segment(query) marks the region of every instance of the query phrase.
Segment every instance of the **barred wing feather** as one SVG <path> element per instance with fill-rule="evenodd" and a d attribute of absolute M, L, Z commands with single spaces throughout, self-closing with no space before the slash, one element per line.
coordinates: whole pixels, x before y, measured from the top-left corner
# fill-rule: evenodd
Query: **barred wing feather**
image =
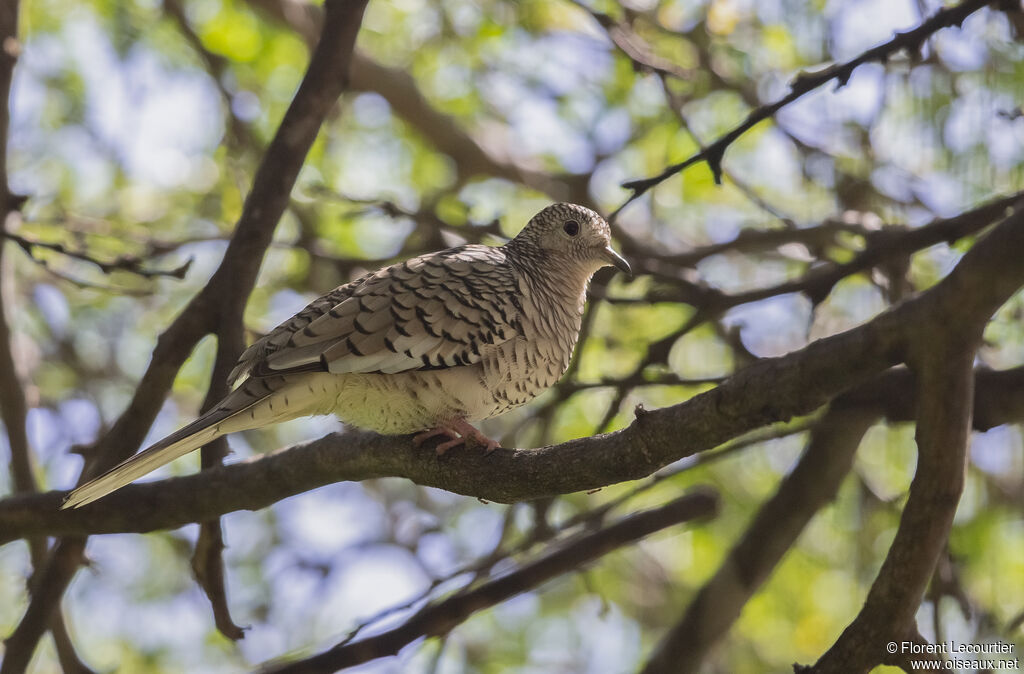
<path fill-rule="evenodd" d="M 232 375 L 250 374 L 260 376 L 315 369 L 338 373 L 393 373 L 423 369 L 438 369 L 478 363 L 488 346 L 502 343 L 521 334 L 520 303 L 511 288 L 517 288 L 514 273 L 501 248 L 471 245 L 422 256 L 375 272 L 338 289 L 312 303 L 247 350 Z"/>

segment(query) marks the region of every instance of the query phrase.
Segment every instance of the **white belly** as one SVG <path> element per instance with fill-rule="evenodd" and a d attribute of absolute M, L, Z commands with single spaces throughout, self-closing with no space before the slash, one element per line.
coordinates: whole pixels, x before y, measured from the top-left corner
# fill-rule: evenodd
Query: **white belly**
<path fill-rule="evenodd" d="M 433 371 L 421 371 L 393 374 L 364 374 L 322 375 L 332 377 L 336 386 L 337 394 L 331 409 L 321 410 L 325 413 L 332 412 L 347 424 L 386 434 L 410 433 L 433 428 L 459 417 L 472 421 L 486 418 L 495 414 L 495 403 L 482 383 L 479 366 L 467 366 Z"/>

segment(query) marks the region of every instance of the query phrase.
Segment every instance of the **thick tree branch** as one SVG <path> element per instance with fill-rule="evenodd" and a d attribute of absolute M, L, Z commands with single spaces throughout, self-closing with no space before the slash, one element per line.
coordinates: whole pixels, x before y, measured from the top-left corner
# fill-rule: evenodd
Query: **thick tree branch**
<path fill-rule="evenodd" d="M 728 147 L 745 133 L 763 121 L 772 117 L 782 108 L 810 92 L 833 80 L 844 86 L 856 68 L 870 62 L 884 62 L 901 51 L 919 51 L 927 39 L 937 31 L 950 26 L 959 25 L 971 14 L 986 6 L 992 0 L 966 0 L 958 6 L 941 9 L 913 30 L 896 34 L 890 41 L 877 46 L 842 64 L 836 64 L 817 72 L 800 74 L 794 80 L 787 95 L 772 103 L 763 105 L 751 111 L 743 122 L 699 152 L 681 162 L 671 165 L 655 176 L 626 182 L 623 187 L 633 191 L 632 195 L 616 209 L 616 213 L 655 186 L 692 165 L 705 160 L 713 173 L 717 184 L 721 182 L 721 162 Z"/>
<path fill-rule="evenodd" d="M 333 482 L 393 476 L 405 477 L 427 485 L 438 470 L 427 465 L 439 461 L 428 453 L 412 449 L 405 436 L 380 436 L 370 433 L 352 432 L 332 435 L 200 474 L 129 486 L 86 508 L 59 511 L 63 491 L 0 500 L 0 543 L 35 534 L 111 533 L 142 532 L 172 528 L 239 510 L 257 510 L 277 501 Z M 1003 371 L 982 369 L 977 372 L 975 429 L 982 431 L 1003 424 L 1024 422 L 1024 367 Z M 911 371 L 898 367 L 864 383 L 840 398 L 845 407 L 877 411 L 888 422 L 913 421 L 914 381 Z M 495 466 L 469 451 L 454 461 L 457 466 L 468 463 L 466 470 L 480 470 L 478 493 L 500 478 L 506 465 Z M 511 478 L 546 469 L 547 462 L 517 471 Z M 623 447 L 617 459 L 623 463 L 633 462 L 632 451 Z M 531 450 L 519 450 L 528 463 Z M 472 491 L 469 476 L 460 483 Z M 450 464 L 442 457 L 440 471 Z M 497 449 L 501 453 L 516 451 Z"/>
<path fill-rule="evenodd" d="M 13 275 L 8 265 L 4 264 L 4 246 L 0 242 L 0 417 L 7 435 L 11 453 L 10 471 L 15 493 L 23 493 L 34 492 L 37 488 L 32 461 L 32 454 L 27 436 L 26 421 L 28 410 L 23 381 L 19 375 L 15 357 L 12 348 L 12 333 L 8 319 L 8 302 L 11 297 L 9 291 Z"/>
<path fill-rule="evenodd" d="M 867 671 L 890 658 L 885 648 L 888 642 L 902 642 L 916 633 L 914 617 L 947 540 L 963 487 L 973 396 L 972 362 L 985 323 L 966 321 L 936 332 L 916 343 L 913 356 L 917 379 L 917 421 L 918 467 L 895 539 L 875 580 L 861 611 L 836 642 L 809 671 L 815 674 L 854 674 Z"/>
<path fill-rule="evenodd" d="M 19 207 L 23 199 L 11 194 L 9 190 L 6 155 L 8 146 L 10 115 L 9 98 L 14 69 L 21 48 L 17 33 L 19 9 L 19 0 L 9 0 L 0 5 L 0 104 L 0 149 L 4 153 L 0 158 L 0 209 L 0 213 L 5 219 L 8 214 Z"/>
<path fill-rule="evenodd" d="M 974 380 L 971 368 L 985 326 L 992 313 L 1020 288 L 1020 273 L 971 274 L 967 269 L 989 265 L 1001 268 L 1015 260 L 1020 269 L 1020 251 L 1024 249 L 1024 232 L 1000 225 L 968 252 L 956 269 L 937 286 L 931 319 L 917 326 L 908 348 L 908 362 L 916 374 L 918 467 L 897 533 L 860 613 L 814 667 L 801 669 L 819 674 L 865 672 L 890 658 L 884 645 L 912 638 L 916 631 L 913 619 L 947 539 L 963 486 L 968 432 L 971 424 Z M 1014 215 L 1006 223 L 1019 219 Z"/>
<path fill-rule="evenodd" d="M 269 666 L 264 671 L 276 674 L 330 672 L 396 653 L 404 646 L 421 637 L 443 636 L 476 612 L 489 608 L 511 597 L 534 588 L 555 577 L 576 570 L 610 552 L 673 525 L 714 515 L 718 506 L 717 495 L 707 490 L 697 490 L 660 507 L 633 514 L 599 530 L 568 541 L 534 561 L 506 574 L 435 603 L 429 604 L 396 628 L 352 642 L 340 644 L 321 654 L 291 663 Z"/>

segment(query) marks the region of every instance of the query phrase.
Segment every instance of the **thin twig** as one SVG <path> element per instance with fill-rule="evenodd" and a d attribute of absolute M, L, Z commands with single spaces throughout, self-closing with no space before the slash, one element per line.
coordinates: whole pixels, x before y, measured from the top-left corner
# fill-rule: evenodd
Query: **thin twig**
<path fill-rule="evenodd" d="M 761 122 L 774 116 L 779 110 L 810 92 L 834 80 L 841 86 L 845 86 L 857 66 L 872 62 L 884 62 L 901 51 L 915 52 L 920 50 L 927 39 L 937 31 L 950 26 L 959 25 L 971 14 L 986 6 L 992 0 L 967 0 L 959 5 L 941 9 L 914 29 L 895 35 L 891 40 L 866 51 L 845 63 L 833 65 L 815 72 L 800 73 L 791 83 L 789 93 L 773 103 L 763 105 L 750 111 L 744 121 L 700 151 L 683 161 L 669 166 L 655 176 L 626 182 L 621 186 L 633 192 L 610 216 L 614 218 L 624 208 L 654 187 L 688 167 L 702 161 L 707 163 L 713 174 L 716 183 L 721 183 L 722 173 L 721 163 L 727 148 L 740 137 Z"/>
<path fill-rule="evenodd" d="M 116 271 L 124 271 L 147 279 L 161 277 L 184 279 L 193 261 L 191 257 L 177 268 L 166 270 L 150 269 L 143 266 L 145 260 L 135 256 L 127 255 L 120 256 L 110 261 L 104 261 L 94 257 L 82 251 L 71 249 L 60 243 L 39 241 L 27 238 L 9 231 L 0 231 L 0 236 L 15 243 L 33 260 L 46 266 L 44 261 L 37 257 L 34 250 L 39 249 L 49 250 L 72 259 L 84 262 L 94 266 L 105 274 L 110 274 Z"/>
<path fill-rule="evenodd" d="M 675 524 L 715 515 L 718 503 L 716 495 L 707 489 L 694 491 L 661 507 L 634 514 L 592 533 L 581 536 L 547 552 L 541 557 L 510 572 L 470 589 L 459 592 L 439 602 L 427 605 L 398 627 L 357 641 L 337 646 L 319 655 L 289 663 L 268 665 L 263 671 L 276 674 L 299 672 L 331 672 L 394 653 L 417 638 L 443 636 L 474 613 L 538 586 L 551 579 L 570 571 L 574 571 L 612 551 Z"/>

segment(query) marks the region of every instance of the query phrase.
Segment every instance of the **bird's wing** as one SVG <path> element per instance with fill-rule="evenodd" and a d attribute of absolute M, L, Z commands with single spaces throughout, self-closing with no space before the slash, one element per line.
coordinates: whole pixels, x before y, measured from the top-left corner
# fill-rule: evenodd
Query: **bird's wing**
<path fill-rule="evenodd" d="M 295 315 L 283 322 L 251 345 L 243 352 L 228 378 L 228 383 L 232 385 L 246 376 L 251 374 L 256 367 L 274 353 L 287 347 L 293 335 L 350 297 L 357 288 L 373 275 L 367 275 L 341 286 L 313 301 Z"/>
<path fill-rule="evenodd" d="M 243 355 L 234 374 L 261 376 L 313 369 L 339 373 L 392 373 L 423 369 L 439 369 L 479 363 L 482 350 L 521 335 L 519 288 L 513 271 L 500 248 L 471 245 L 426 255 L 388 267 L 341 287 L 308 305 L 303 311 L 271 332 Z"/>

